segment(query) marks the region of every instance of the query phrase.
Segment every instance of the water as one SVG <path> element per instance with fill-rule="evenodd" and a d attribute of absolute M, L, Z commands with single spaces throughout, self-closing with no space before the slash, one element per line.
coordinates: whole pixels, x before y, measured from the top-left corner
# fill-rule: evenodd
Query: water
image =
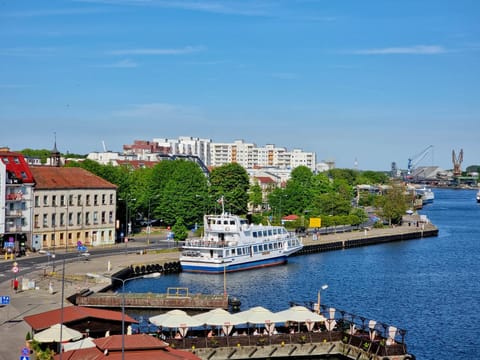
<path fill-rule="evenodd" d="M 227 292 L 240 298 L 242 310 L 261 305 L 273 311 L 287 309 L 290 301 L 303 302 L 316 301 L 318 288 L 327 283 L 329 288 L 321 291 L 321 303 L 408 330 L 406 340 L 409 352 L 415 354 L 417 359 L 432 360 L 473 359 L 480 358 L 480 332 L 478 328 L 480 321 L 480 205 L 475 202 L 475 190 L 435 189 L 435 202 L 421 210 L 441 230 L 437 237 L 294 257 L 290 258 L 288 265 L 231 274 L 227 275 Z M 159 292 L 165 292 L 167 287 L 188 287 L 191 292 L 212 293 L 223 293 L 224 280 L 222 275 L 204 275 L 183 273 L 152 280 Z M 152 283 L 143 280 L 126 283 L 127 291 L 138 292 L 152 291 Z"/>

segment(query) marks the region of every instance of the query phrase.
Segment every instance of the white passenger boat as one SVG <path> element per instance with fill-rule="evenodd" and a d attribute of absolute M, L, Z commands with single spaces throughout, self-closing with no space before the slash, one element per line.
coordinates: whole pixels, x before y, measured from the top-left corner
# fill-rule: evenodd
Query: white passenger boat
<path fill-rule="evenodd" d="M 247 220 L 224 212 L 220 215 L 204 215 L 204 236 L 200 239 L 187 239 L 181 253 L 180 260 L 183 272 L 218 273 L 239 271 L 277 265 L 286 263 L 288 256 L 300 250 L 303 246 L 300 240 L 281 226 L 260 225 L 248 224 Z"/>
<path fill-rule="evenodd" d="M 478 203 L 480 203 L 480 189 L 479 189 L 476 195 L 477 204 Z"/>
<path fill-rule="evenodd" d="M 431 188 L 424 186 L 421 188 L 416 188 L 415 190 L 417 194 L 418 195 L 419 195 L 422 200 L 423 204 L 428 204 L 433 203 L 434 199 L 435 198 L 434 193 Z"/>

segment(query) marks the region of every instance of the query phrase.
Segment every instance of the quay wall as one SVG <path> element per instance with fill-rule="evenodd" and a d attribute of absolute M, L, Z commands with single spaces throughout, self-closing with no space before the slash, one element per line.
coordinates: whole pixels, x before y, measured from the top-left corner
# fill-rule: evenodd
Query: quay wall
<path fill-rule="evenodd" d="M 380 244 L 385 243 L 433 237 L 438 236 L 439 230 L 432 224 L 424 224 L 423 227 L 413 227 L 405 225 L 390 228 L 369 230 L 348 232 L 325 235 L 309 236 L 302 239 L 304 244 L 304 248 L 291 256 L 296 256 L 320 252 L 346 249 L 356 247 Z"/>

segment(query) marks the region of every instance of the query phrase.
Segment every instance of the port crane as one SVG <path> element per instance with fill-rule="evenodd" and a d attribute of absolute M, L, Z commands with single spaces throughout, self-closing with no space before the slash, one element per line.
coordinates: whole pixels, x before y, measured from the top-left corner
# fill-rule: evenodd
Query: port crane
<path fill-rule="evenodd" d="M 407 173 L 407 177 L 411 175 L 411 173 L 418 163 L 424 159 L 427 155 L 432 148 L 433 150 L 433 145 L 430 145 L 427 147 L 419 153 L 413 156 L 408 159 Z"/>

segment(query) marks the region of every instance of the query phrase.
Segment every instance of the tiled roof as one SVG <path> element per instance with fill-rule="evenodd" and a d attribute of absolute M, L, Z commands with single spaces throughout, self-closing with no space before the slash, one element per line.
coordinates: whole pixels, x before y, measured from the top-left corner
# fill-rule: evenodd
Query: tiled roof
<path fill-rule="evenodd" d="M 99 309 L 79 306 L 69 306 L 63 308 L 63 323 L 68 326 L 68 323 L 87 318 L 95 318 L 116 321 L 122 321 L 122 313 L 117 311 Z M 24 321 L 26 321 L 34 331 L 39 331 L 61 322 L 61 308 L 49 311 L 24 317 Z M 125 314 L 125 323 L 138 323 L 138 321 Z"/>
<path fill-rule="evenodd" d="M 160 359 L 165 360 L 201 360 L 195 354 L 185 351 L 170 348 L 168 344 L 159 339 L 149 335 L 143 334 L 138 334 L 134 335 L 126 335 L 124 338 L 124 345 L 125 357 L 130 360 Z M 122 335 L 115 335 L 97 339 L 93 342 L 98 346 L 93 348 L 73 350 L 62 353 L 62 359 L 67 360 L 120 360 L 122 357 Z M 56 360 L 60 359 L 58 353 L 54 358 Z"/>
<path fill-rule="evenodd" d="M 82 168 L 76 167 L 60 167 L 38 166 L 32 166 L 30 168 L 36 184 L 34 188 L 39 189 L 115 189 L 117 186 Z"/>
<path fill-rule="evenodd" d="M 5 165 L 7 170 L 14 174 L 16 178 L 21 179 L 25 183 L 32 183 L 34 182 L 32 174 L 28 165 L 24 157 L 21 153 L 17 153 L 8 151 L 0 151 L 0 159 Z"/>
<path fill-rule="evenodd" d="M 270 183 L 274 183 L 274 180 L 273 179 L 269 177 L 260 176 L 258 177 L 254 177 L 261 183 L 266 184 Z"/>
<path fill-rule="evenodd" d="M 120 165 L 125 166 L 129 166 L 135 169 L 144 168 L 151 168 L 158 164 L 160 162 L 158 161 L 152 161 L 132 160 L 116 160 L 117 164 Z"/>
<path fill-rule="evenodd" d="M 290 214 L 292 215 L 288 215 L 281 218 L 284 220 L 289 221 L 294 221 L 298 219 L 300 217 L 294 214 Z"/>

